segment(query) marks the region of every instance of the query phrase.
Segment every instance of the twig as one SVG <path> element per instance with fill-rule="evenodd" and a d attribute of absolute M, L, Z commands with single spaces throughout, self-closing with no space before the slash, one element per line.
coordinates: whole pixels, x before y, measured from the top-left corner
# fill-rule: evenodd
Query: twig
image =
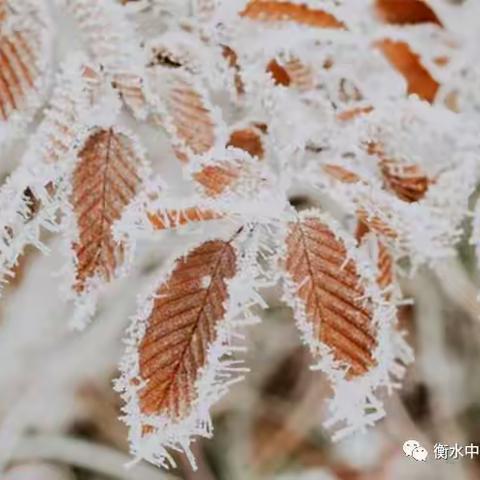
<path fill-rule="evenodd" d="M 59 462 L 79 467 L 121 480 L 178 480 L 178 477 L 164 473 L 156 468 L 144 463 L 137 464 L 128 469 L 125 464 L 132 460 L 129 456 L 111 448 L 94 443 L 65 436 L 49 435 L 24 436 L 11 458 L 12 461 L 23 461 L 37 459 Z"/>

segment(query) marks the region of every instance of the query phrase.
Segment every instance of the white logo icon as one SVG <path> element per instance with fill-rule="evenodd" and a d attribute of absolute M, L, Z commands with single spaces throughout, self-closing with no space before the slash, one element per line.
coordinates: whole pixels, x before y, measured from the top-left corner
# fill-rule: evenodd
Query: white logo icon
<path fill-rule="evenodd" d="M 407 457 L 413 457 L 417 461 L 425 461 L 428 455 L 428 451 L 420 445 L 419 441 L 413 440 L 407 440 L 403 445 L 403 451 Z"/>

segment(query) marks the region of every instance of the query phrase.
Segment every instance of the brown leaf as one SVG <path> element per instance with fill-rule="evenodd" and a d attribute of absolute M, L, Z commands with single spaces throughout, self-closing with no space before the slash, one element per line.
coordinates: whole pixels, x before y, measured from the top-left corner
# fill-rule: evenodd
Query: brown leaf
<path fill-rule="evenodd" d="M 276 85 L 289 86 L 291 82 L 290 76 L 284 67 L 279 64 L 275 59 L 272 59 L 267 66 L 266 70 L 271 76 L 275 84 Z"/>
<path fill-rule="evenodd" d="M 242 129 L 233 131 L 230 136 L 227 146 L 232 146 L 246 151 L 253 157 L 263 158 L 265 153 L 261 135 L 256 127 L 252 126 L 247 128 Z"/>
<path fill-rule="evenodd" d="M 365 115 L 372 112 L 374 110 L 372 106 L 368 106 L 364 107 L 358 107 L 347 110 L 345 110 L 337 114 L 337 118 L 338 120 L 343 122 L 352 120 L 360 116 Z"/>
<path fill-rule="evenodd" d="M 369 216 L 366 210 L 361 206 L 357 211 L 357 216 L 359 220 L 359 225 L 363 225 L 367 227 L 367 229 L 372 231 L 378 234 L 392 239 L 397 238 L 398 235 L 396 231 L 389 225 L 378 216 L 374 215 L 373 216 Z M 361 238 L 359 233 L 357 231 L 357 238 Z"/>
<path fill-rule="evenodd" d="M 393 284 L 394 280 L 394 263 L 393 258 L 386 244 L 380 240 L 378 240 L 378 251 L 377 266 L 378 268 L 377 283 L 382 290 L 388 287 Z"/>
<path fill-rule="evenodd" d="M 408 94 L 416 94 L 421 98 L 431 103 L 434 101 L 436 95 L 440 85 L 431 75 L 421 62 L 420 57 L 411 50 L 408 44 L 402 41 L 395 41 L 387 39 L 376 42 L 376 47 L 380 49 L 383 54 L 390 63 L 405 79 L 408 85 Z"/>
<path fill-rule="evenodd" d="M 421 200 L 426 194 L 431 182 L 427 176 L 418 165 L 414 164 L 405 165 L 391 160 L 383 159 L 380 163 L 381 171 L 385 182 L 388 188 L 394 192 L 399 198 L 407 202 L 415 202 Z"/>
<path fill-rule="evenodd" d="M 394 280 L 394 261 L 388 247 L 384 241 L 377 237 L 376 239 L 378 250 L 378 256 L 376 260 L 378 272 L 377 277 L 377 284 L 382 290 L 393 284 Z M 357 222 L 356 238 L 360 243 L 370 230 L 367 224 L 360 220 Z"/>
<path fill-rule="evenodd" d="M 241 16 L 256 20 L 265 21 L 292 21 L 300 24 L 323 28 L 345 29 L 344 23 L 338 20 L 331 14 L 322 10 L 314 10 L 304 5 L 297 4 L 275 0 L 251 0 L 246 7 L 240 14 Z"/>
<path fill-rule="evenodd" d="M 337 180 L 341 181 L 343 183 L 358 183 L 361 179 L 356 173 L 352 172 L 341 166 L 333 164 L 326 164 L 321 168 L 329 175 Z"/>
<path fill-rule="evenodd" d="M 294 57 L 284 63 L 280 64 L 274 59 L 271 60 L 267 66 L 266 71 L 270 73 L 276 85 L 288 86 L 293 87 L 302 92 L 307 91 L 312 89 L 314 85 L 313 71 L 309 66 L 301 62 L 298 58 Z"/>
<path fill-rule="evenodd" d="M 198 172 L 194 174 L 195 180 L 203 186 L 207 195 L 213 197 L 221 195 L 239 179 L 242 173 L 240 165 L 233 165 L 228 162 L 223 162 L 216 165 L 208 165 L 204 167 Z"/>
<path fill-rule="evenodd" d="M 214 145 L 215 141 L 215 126 L 209 109 L 206 105 L 201 95 L 186 81 L 179 78 L 171 89 L 168 96 L 167 105 L 170 116 L 178 137 L 194 154 L 199 155 L 203 154 L 210 150 Z"/>
<path fill-rule="evenodd" d="M 25 101 L 27 94 L 35 90 L 35 83 L 40 74 L 38 63 L 38 39 L 36 34 L 31 30 L 27 29 L 23 29 L 6 33 L 0 34 L 0 120 L 7 120 L 14 111 L 22 111 L 25 107 Z"/>
<path fill-rule="evenodd" d="M 226 59 L 229 65 L 234 71 L 234 79 L 236 91 L 240 95 L 245 93 L 245 86 L 241 74 L 240 66 L 238 62 L 238 57 L 235 51 L 230 47 L 226 45 L 223 45 L 222 48 L 223 57 Z"/>
<path fill-rule="evenodd" d="M 119 219 L 124 209 L 137 193 L 141 183 L 138 170 L 141 161 L 133 149 L 132 141 L 125 135 L 111 129 L 98 129 L 88 137 L 78 156 L 78 162 L 73 175 L 73 184 L 72 203 L 79 233 L 79 241 L 73 245 L 77 261 L 75 290 L 80 293 L 84 290 L 87 279 L 98 276 L 105 281 L 109 281 L 123 258 L 123 248 L 114 241 L 111 229 L 114 222 Z"/>
<path fill-rule="evenodd" d="M 330 347 L 336 360 L 343 361 L 350 367 L 349 372 L 350 377 L 361 375 L 369 371 L 376 364 L 372 353 L 377 343 L 372 323 L 373 317 L 371 307 L 364 304 L 361 298 L 365 292 L 360 283 L 360 278 L 353 260 L 347 260 L 347 251 L 341 240 L 337 239 L 330 229 L 316 217 L 303 216 L 299 221 L 290 224 L 286 241 L 287 249 L 285 268 L 294 284 L 298 297 L 304 302 L 307 322 L 312 324 L 314 339 Z"/>
<path fill-rule="evenodd" d="M 216 338 L 217 325 L 225 316 L 225 308 L 224 304 L 228 297 L 227 281 L 233 277 L 236 271 L 236 253 L 229 243 L 219 240 L 206 242 L 178 260 L 174 269 L 168 280 L 158 289 L 151 314 L 148 319 L 145 334 L 139 346 L 139 361 L 141 377 L 149 382 L 139 391 L 139 400 L 141 412 L 149 415 L 165 415 L 171 418 L 180 420 L 188 414 L 196 398 L 195 383 L 206 361 L 209 347 Z"/>
<path fill-rule="evenodd" d="M 386 23 L 401 25 L 409 24 L 432 23 L 442 26 L 442 24 L 435 13 L 425 0 L 376 0 L 376 10 Z"/>
<path fill-rule="evenodd" d="M 124 103 L 136 114 L 140 116 L 144 116 L 141 112 L 145 111 L 147 104 L 143 90 L 143 83 L 141 77 L 131 74 L 126 73 L 122 74 L 115 74 L 113 77 L 112 85 L 118 92 Z"/>
<path fill-rule="evenodd" d="M 161 211 L 155 213 L 151 212 L 146 212 L 149 220 L 155 229 L 160 230 L 174 228 L 186 225 L 193 222 L 199 222 L 222 218 L 223 215 L 210 209 L 203 209 L 196 207 L 192 207 L 181 210 L 177 210 L 173 209 Z"/>

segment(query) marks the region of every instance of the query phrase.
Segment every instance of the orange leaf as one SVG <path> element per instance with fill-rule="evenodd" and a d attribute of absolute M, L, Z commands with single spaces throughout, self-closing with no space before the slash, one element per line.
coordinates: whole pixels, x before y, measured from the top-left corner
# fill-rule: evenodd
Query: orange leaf
<path fill-rule="evenodd" d="M 392 256 L 389 251 L 388 247 L 380 239 L 378 242 L 378 253 L 377 266 L 378 268 L 377 283 L 382 290 L 388 287 L 393 284 L 394 280 L 394 264 Z"/>
<path fill-rule="evenodd" d="M 263 158 L 265 153 L 261 136 L 256 127 L 251 127 L 244 129 L 233 131 L 230 136 L 227 146 L 232 146 L 246 151 L 253 157 Z"/>
<path fill-rule="evenodd" d="M 224 45 L 222 47 L 222 52 L 223 56 L 227 61 L 229 65 L 235 72 L 234 77 L 235 86 L 236 90 L 239 95 L 245 93 L 245 86 L 243 80 L 241 76 L 240 66 L 238 62 L 238 57 L 235 51 L 228 46 Z"/>
<path fill-rule="evenodd" d="M 405 165 L 391 160 L 383 159 L 380 163 L 381 171 L 386 184 L 399 198 L 407 202 L 415 202 L 421 200 L 426 194 L 431 182 L 427 176 L 418 165 L 413 164 Z"/>
<path fill-rule="evenodd" d="M 195 382 L 206 363 L 209 346 L 216 340 L 217 325 L 225 315 L 225 303 L 228 298 L 227 281 L 236 274 L 236 253 L 229 243 L 219 240 L 206 242 L 178 260 L 174 269 L 169 278 L 157 291 L 152 311 L 147 321 L 145 333 L 139 347 L 139 364 L 141 377 L 149 382 L 139 392 L 140 412 L 150 415 L 164 415 L 173 420 L 180 420 L 188 415 L 196 398 Z"/>
<path fill-rule="evenodd" d="M 114 241 L 111 228 L 114 222 L 119 219 L 124 209 L 137 193 L 141 182 L 138 172 L 140 161 L 133 149 L 132 141 L 127 136 L 112 129 L 98 129 L 87 138 L 78 156 L 78 162 L 73 175 L 73 184 L 72 203 L 79 234 L 79 242 L 72 244 L 77 261 L 75 290 L 80 293 L 84 290 L 87 279 L 97 277 L 105 281 L 110 281 L 123 258 L 123 248 Z"/>
<path fill-rule="evenodd" d="M 218 196 L 225 192 L 230 187 L 241 177 L 241 169 L 240 165 L 236 166 L 226 162 L 215 165 L 208 165 L 204 167 L 198 172 L 194 174 L 194 179 L 203 186 L 207 194 L 212 197 Z"/>
<path fill-rule="evenodd" d="M 31 30 L 23 29 L 24 30 L 0 34 L 0 120 L 7 120 L 13 111 L 21 111 L 25 106 L 25 99 L 28 93 L 34 91 L 35 87 L 35 83 L 40 74 L 38 67 L 38 40 L 36 35 Z"/>
<path fill-rule="evenodd" d="M 365 293 L 360 283 L 360 278 L 353 260 L 347 260 L 347 252 L 344 245 L 322 221 L 314 216 L 304 215 L 298 221 L 290 224 L 286 241 L 287 253 L 285 260 L 285 268 L 294 285 L 296 294 L 304 304 L 306 320 L 312 327 L 315 340 L 330 347 L 335 359 L 344 362 L 350 367 L 349 372 L 350 377 L 361 375 L 369 371 L 375 364 L 373 353 L 377 343 L 373 326 L 373 310 L 361 300 Z"/>
<path fill-rule="evenodd" d="M 279 85 L 295 87 L 300 91 L 307 91 L 313 88 L 314 82 L 313 72 L 311 68 L 303 63 L 297 58 L 292 58 L 280 65 L 275 59 L 271 60 L 267 66 L 266 71 L 271 74 L 275 84 Z"/>
<path fill-rule="evenodd" d="M 397 238 L 398 234 L 395 230 L 378 216 L 369 216 L 367 212 L 364 208 L 360 207 L 357 211 L 357 215 L 359 220 L 359 229 L 357 232 L 357 238 L 361 238 L 365 232 L 361 233 L 363 226 L 367 227 L 367 231 L 370 230 L 378 234 L 392 239 Z"/>
<path fill-rule="evenodd" d="M 181 210 L 177 210 L 173 209 L 161 211 L 155 213 L 147 212 L 147 215 L 149 220 L 155 229 L 160 230 L 174 228 L 194 222 L 199 222 L 222 218 L 223 215 L 210 209 L 202 209 L 195 207 L 192 207 Z"/>
<path fill-rule="evenodd" d="M 421 98 L 431 103 L 433 102 L 439 88 L 439 84 L 430 74 L 420 61 L 420 57 L 411 50 L 408 44 L 402 41 L 395 41 L 388 39 L 384 39 L 375 43 L 390 63 L 407 81 L 409 94 L 416 94 Z"/>
<path fill-rule="evenodd" d="M 333 164 L 326 164 L 321 168 L 329 175 L 343 183 L 358 183 L 361 179 L 356 173 L 352 172 L 341 166 Z"/>
<path fill-rule="evenodd" d="M 349 121 L 362 115 L 365 115 L 372 112 L 374 107 L 370 106 L 365 106 L 367 107 L 357 107 L 352 109 L 346 110 L 343 111 L 337 114 L 337 119 L 340 121 Z"/>
<path fill-rule="evenodd" d="M 178 137 L 194 154 L 199 155 L 204 154 L 212 148 L 215 142 L 215 126 L 211 116 L 211 112 L 206 106 L 202 97 L 189 83 L 182 79 L 178 79 L 170 91 L 167 102 L 167 107 Z"/>
<path fill-rule="evenodd" d="M 381 239 L 377 237 L 376 241 L 378 248 L 378 256 L 376 260 L 378 272 L 377 275 L 377 283 L 382 291 L 394 283 L 394 261 L 387 245 Z M 356 239 L 360 242 L 370 230 L 366 223 L 360 220 L 357 222 Z"/>
<path fill-rule="evenodd" d="M 338 20 L 331 14 L 322 10 L 315 10 L 311 9 L 305 5 L 295 4 L 290 2 L 263 0 L 252 0 L 240 14 L 241 16 L 256 20 L 265 21 L 292 21 L 300 24 L 323 28 L 345 29 L 344 23 Z"/>
<path fill-rule="evenodd" d="M 274 59 L 269 62 L 266 69 L 267 73 L 270 73 L 276 85 L 289 86 L 291 82 L 290 76 L 289 75 L 285 68 L 278 64 L 278 62 Z"/>
<path fill-rule="evenodd" d="M 388 23 L 401 25 L 408 24 L 433 23 L 441 26 L 442 25 L 436 14 L 425 1 L 421 0 L 376 0 L 376 8 L 381 17 Z"/>

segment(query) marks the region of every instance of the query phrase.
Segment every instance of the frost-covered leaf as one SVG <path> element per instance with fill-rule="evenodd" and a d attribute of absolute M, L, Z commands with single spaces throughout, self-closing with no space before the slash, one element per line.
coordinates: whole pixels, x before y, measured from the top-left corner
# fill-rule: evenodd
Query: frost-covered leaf
<path fill-rule="evenodd" d="M 238 60 L 238 56 L 236 52 L 232 48 L 227 45 L 222 45 L 222 53 L 224 57 L 228 63 L 229 67 L 233 70 L 234 78 L 234 83 L 237 94 L 241 95 L 245 93 L 245 86 L 241 74 L 241 69 Z"/>
<path fill-rule="evenodd" d="M 227 282 L 236 274 L 236 254 L 231 245 L 222 241 L 211 241 L 204 244 L 194 250 L 178 262 L 167 283 L 157 290 L 156 297 L 145 334 L 139 346 L 140 376 L 148 383 L 139 392 L 140 409 L 144 414 L 166 415 L 174 421 L 183 418 L 191 412 L 195 398 L 195 383 L 206 362 L 209 348 L 216 339 L 217 324 L 225 317 L 225 304 L 228 295 Z"/>
<path fill-rule="evenodd" d="M 247 5 L 245 9 L 241 12 L 241 16 L 255 20 L 270 22 L 290 21 L 305 25 L 322 28 L 330 28 L 341 29 L 345 28 L 344 23 L 338 20 L 335 16 L 328 12 L 323 10 L 310 8 L 306 5 L 286 1 L 272 0 L 251 0 Z"/>
<path fill-rule="evenodd" d="M 378 215 L 373 214 L 369 214 L 362 206 L 357 210 L 357 214 L 360 224 L 365 226 L 369 230 L 388 238 L 395 238 L 399 235 L 395 230 L 388 222 L 388 218 L 382 218 Z"/>
<path fill-rule="evenodd" d="M 192 156 L 205 154 L 214 147 L 218 139 L 217 126 L 220 122 L 213 112 L 206 95 L 194 81 L 190 81 L 189 76 L 172 75 L 164 97 L 160 100 L 162 108 L 166 109 L 164 124 L 171 137 L 172 143 L 180 160 L 187 162 Z"/>
<path fill-rule="evenodd" d="M 234 330 L 255 320 L 247 311 L 255 301 L 254 283 L 255 273 L 250 267 L 251 255 L 240 255 L 234 235 L 231 240 L 214 239 L 203 242 L 185 255 L 178 258 L 156 285 L 145 301 L 141 300 L 139 316 L 132 325 L 130 345 L 122 365 L 123 378 L 118 381 L 117 387 L 124 392 L 132 450 L 138 456 L 163 466 L 175 463 L 166 449 L 184 450 L 189 456 L 190 462 L 195 465 L 189 446 L 195 435 L 210 436 L 212 430 L 209 409 L 227 390 L 227 385 L 238 380 L 239 360 L 223 357 L 240 348 L 232 344 L 238 336 Z"/>
<path fill-rule="evenodd" d="M 376 8 L 381 17 L 388 23 L 401 25 L 410 24 L 432 23 L 434 24 L 441 25 L 441 23 L 433 9 L 428 4 L 428 0 L 376 0 Z"/>
<path fill-rule="evenodd" d="M 263 158 L 265 153 L 261 130 L 254 125 L 252 126 L 236 130 L 231 133 L 227 146 L 230 146 L 244 150 L 250 154 L 253 157 Z"/>
<path fill-rule="evenodd" d="M 189 207 L 191 208 L 179 209 L 166 209 L 153 212 L 151 211 L 147 213 L 149 220 L 155 229 L 159 230 L 175 228 L 182 226 L 200 222 L 222 218 L 223 214 L 210 209 L 204 209 L 196 207 Z"/>
<path fill-rule="evenodd" d="M 387 187 L 393 191 L 401 199 L 408 202 L 415 202 L 423 198 L 426 194 L 430 184 L 430 180 L 418 165 L 411 164 L 406 165 L 390 160 L 385 159 L 380 162 L 381 171 L 386 183 Z"/>
<path fill-rule="evenodd" d="M 113 223 L 120 218 L 124 210 L 139 191 L 142 183 L 141 171 L 143 167 L 143 160 L 130 136 L 114 128 L 98 128 L 89 134 L 79 152 L 78 159 L 72 178 L 72 191 L 71 200 L 76 226 L 78 230 L 78 238 L 72 245 L 76 262 L 74 289 L 80 294 L 85 292 L 92 280 L 110 281 L 123 262 L 124 252 L 123 246 L 114 241 L 112 230 Z"/>
<path fill-rule="evenodd" d="M 342 232 L 339 226 L 326 215 L 322 215 L 315 211 L 304 211 L 288 225 L 281 260 L 284 277 L 285 299 L 293 309 L 295 318 L 304 340 L 318 364 L 314 367 L 326 373 L 333 385 L 334 395 L 330 402 L 332 417 L 326 422 L 326 426 L 341 429 L 334 435 L 337 437 L 373 423 L 385 414 L 381 403 L 374 395 L 376 388 L 382 385 L 393 386 L 391 375 L 398 378 L 404 373 L 397 361 L 409 362 L 411 353 L 395 327 L 396 320 L 394 307 L 386 302 L 376 281 L 375 270 L 370 258 L 357 249 L 355 240 Z"/>
<path fill-rule="evenodd" d="M 311 67 L 302 62 L 299 58 L 294 57 L 288 59 L 284 62 L 280 63 L 275 59 L 271 60 L 268 64 L 266 70 L 272 77 L 275 84 L 298 89 L 298 91 L 303 92 L 311 90 L 314 85 L 314 75 Z"/>
<path fill-rule="evenodd" d="M 312 327 L 314 341 L 327 345 L 331 349 L 336 360 L 344 362 L 349 366 L 349 373 L 354 376 L 363 374 L 373 367 L 375 363 L 373 352 L 376 346 L 376 332 L 373 324 L 371 307 L 365 305 L 363 299 L 365 292 L 360 283 L 358 268 L 353 261 L 348 259 L 348 253 L 343 243 L 339 240 L 327 225 L 313 215 L 310 217 L 305 215 L 297 222 L 290 224 L 287 239 L 287 255 L 285 259 L 285 269 L 297 288 L 297 295 L 305 305 L 306 320 Z"/>
<path fill-rule="evenodd" d="M 355 183 L 360 181 L 360 177 L 355 173 L 339 165 L 331 164 L 324 164 L 323 169 L 327 174 L 340 181 L 344 183 Z"/>
<path fill-rule="evenodd" d="M 215 165 L 207 165 L 201 169 L 201 170 L 194 174 L 194 177 L 197 182 L 203 186 L 207 195 L 214 197 L 220 195 L 237 181 L 241 175 L 241 165 L 233 165 L 229 162 L 221 162 Z"/>
<path fill-rule="evenodd" d="M 60 183 L 67 169 L 66 158 L 83 132 L 92 107 L 92 103 L 99 80 L 98 74 L 82 55 L 72 55 L 63 66 L 53 90 L 49 108 L 45 110 L 44 117 L 37 130 L 31 138 L 20 165 L 0 188 L 0 202 L 1 208 L 0 229 L 3 233 L 0 242 L 0 271 L 2 275 L 7 274 L 16 263 L 26 245 L 33 244 L 42 250 L 46 249 L 40 240 L 40 226 L 49 230 L 58 230 L 57 214 L 66 201 L 66 187 Z M 32 198 L 36 207 L 33 213 L 31 205 Z M 28 196 L 24 192 L 31 192 Z"/>
<path fill-rule="evenodd" d="M 376 45 L 395 69 L 404 77 L 407 83 L 409 94 L 416 94 L 421 98 L 431 103 L 434 101 L 436 95 L 440 85 L 423 65 L 419 55 L 413 52 L 407 42 L 384 39 L 375 43 Z"/>
<path fill-rule="evenodd" d="M 145 73 L 144 69 L 145 61 L 143 51 L 140 47 L 140 41 L 121 6 L 112 0 L 61 0 L 73 14 L 79 25 L 82 32 L 87 40 L 88 46 L 96 61 L 103 66 L 105 74 L 109 76 L 112 84 L 126 104 L 139 118 L 145 118 L 147 110 L 144 88 L 144 81 Z"/>
<path fill-rule="evenodd" d="M 30 121 L 43 98 L 45 88 L 48 84 L 47 77 L 47 71 L 50 60 L 51 39 L 50 34 L 50 24 L 42 2 L 33 3 L 25 0 L 14 8 L 8 2 L 4 2 L 0 14 L 0 143 L 9 134 L 13 137 L 17 128 L 22 128 Z"/>

